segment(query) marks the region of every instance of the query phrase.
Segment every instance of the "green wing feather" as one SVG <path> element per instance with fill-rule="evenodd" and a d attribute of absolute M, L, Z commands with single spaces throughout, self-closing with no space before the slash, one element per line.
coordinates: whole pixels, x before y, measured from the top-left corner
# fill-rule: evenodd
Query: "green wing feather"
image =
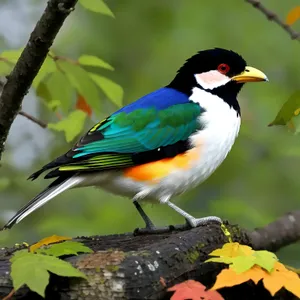
<path fill-rule="evenodd" d="M 171 106 L 163 110 L 157 110 L 153 108 L 137 109 L 129 113 L 122 112 L 111 115 L 110 117 L 97 124 L 68 152 L 44 167 L 40 172 L 52 168 L 58 167 L 59 168 L 49 173 L 46 178 L 58 176 L 57 172 L 66 171 L 86 171 L 112 169 L 118 169 L 132 166 L 138 164 L 134 160 L 135 155 L 141 153 L 151 153 L 151 151 L 162 147 L 173 145 L 181 141 L 186 141 L 192 133 L 201 128 L 201 125 L 198 118 L 203 110 L 197 103 L 189 102 L 185 104 L 179 104 Z M 35 178 L 40 174 L 37 172 L 30 178 Z M 149 161 L 156 160 L 149 155 Z"/>

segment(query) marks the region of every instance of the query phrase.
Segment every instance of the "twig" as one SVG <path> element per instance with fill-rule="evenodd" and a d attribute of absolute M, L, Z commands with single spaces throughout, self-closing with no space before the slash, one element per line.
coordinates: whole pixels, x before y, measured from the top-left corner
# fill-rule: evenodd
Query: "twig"
<path fill-rule="evenodd" d="M 47 124 L 46 123 L 23 111 L 21 111 L 20 110 L 19 115 L 21 115 L 25 117 L 33 122 L 37 124 L 41 127 L 43 128 L 47 128 Z"/>
<path fill-rule="evenodd" d="M 49 0 L 46 9 L 32 32 L 28 42 L 3 88 L 3 89 L 0 99 L 0 160 L 2 154 L 7 136 L 12 124 L 20 109 L 24 97 L 31 85 L 33 80 L 37 74 L 46 57 L 51 46 L 58 32 L 62 26 L 66 18 L 74 8 L 78 0 Z"/>
<path fill-rule="evenodd" d="M 10 293 L 1 300 L 7 300 L 11 299 L 14 294 L 15 294 L 15 290 L 13 288 Z"/>
<path fill-rule="evenodd" d="M 261 4 L 259 0 L 244 0 L 247 2 L 253 5 L 253 7 L 254 7 L 260 11 L 266 16 L 268 20 L 273 21 L 279 25 L 281 27 L 290 35 L 291 39 L 300 41 L 300 32 L 297 32 L 291 28 L 288 24 L 286 24 L 282 21 L 280 19 L 277 14 L 276 14 L 272 11 L 268 9 L 264 6 Z"/>

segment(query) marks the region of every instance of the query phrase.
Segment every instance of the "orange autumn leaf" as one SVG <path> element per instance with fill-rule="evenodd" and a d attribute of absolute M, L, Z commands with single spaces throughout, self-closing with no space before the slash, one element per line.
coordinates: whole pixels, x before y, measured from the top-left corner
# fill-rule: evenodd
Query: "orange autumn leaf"
<path fill-rule="evenodd" d="M 78 94 L 76 105 L 76 109 L 84 111 L 88 116 L 91 116 L 92 114 L 92 109 L 89 104 L 88 104 L 83 96 L 79 95 Z"/>
<path fill-rule="evenodd" d="M 63 236 L 51 235 L 53 236 L 47 237 L 34 244 L 30 246 L 29 250 L 31 251 L 29 252 L 35 252 L 37 249 L 47 245 L 64 241 L 73 239 L 71 237 L 67 237 Z"/>
<path fill-rule="evenodd" d="M 266 272 L 261 268 L 259 266 L 255 266 L 245 272 L 237 274 L 234 270 L 230 268 L 228 269 L 223 269 L 217 276 L 216 282 L 215 283 L 211 290 L 214 290 L 219 289 L 225 287 L 230 287 L 241 284 L 250 280 L 254 281 L 257 284 L 259 280 L 261 280 L 264 276 Z"/>
<path fill-rule="evenodd" d="M 296 273 L 285 268 L 286 267 L 282 264 L 276 261 L 273 271 L 269 273 L 257 265 L 253 267 L 247 271 L 242 273 L 237 273 L 231 268 L 227 269 L 223 269 L 217 277 L 217 279 L 212 289 L 213 290 L 219 289 L 225 287 L 230 287 L 241 284 L 250 280 L 252 280 L 256 285 L 261 279 L 266 289 L 271 293 L 272 297 L 283 287 L 292 293 L 300 299 L 300 279 Z"/>
<path fill-rule="evenodd" d="M 286 19 L 286 23 L 287 25 L 291 25 L 295 23 L 299 18 L 300 20 L 300 6 L 297 6 L 295 7 L 291 10 L 289 12 Z"/>
<path fill-rule="evenodd" d="M 263 283 L 266 289 L 269 290 L 272 296 L 283 287 L 292 293 L 299 298 L 300 298 L 300 280 L 298 275 L 294 272 L 289 270 L 282 264 L 278 262 L 277 262 L 274 267 L 274 271 L 270 273 L 267 273 L 263 280 Z"/>
<path fill-rule="evenodd" d="M 211 290 L 206 290 L 205 286 L 199 282 L 192 280 L 187 280 L 172 287 L 167 290 L 170 291 L 174 291 L 174 293 L 170 299 L 171 300 L 187 300 L 185 299 L 194 300 L 200 300 L 198 299 L 207 300 L 224 300 L 224 299 L 218 292 Z"/>

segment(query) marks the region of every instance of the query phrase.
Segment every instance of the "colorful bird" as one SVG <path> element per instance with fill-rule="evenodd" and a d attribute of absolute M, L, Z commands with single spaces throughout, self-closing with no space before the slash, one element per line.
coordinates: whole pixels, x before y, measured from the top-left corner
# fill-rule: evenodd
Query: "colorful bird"
<path fill-rule="evenodd" d="M 95 186 L 116 194 L 130 197 L 146 224 L 146 230 L 150 232 L 157 229 L 145 213 L 139 203 L 143 200 L 166 204 L 184 217 L 190 227 L 194 227 L 213 221 L 221 222 L 220 218 L 212 216 L 201 218 L 195 218 L 171 202 L 172 197 L 196 186 L 208 178 L 223 161 L 230 150 L 238 134 L 241 121 L 240 107 L 237 100 L 237 96 L 245 82 L 268 81 L 266 75 L 257 69 L 247 66 L 245 60 L 235 52 L 218 48 L 198 52 L 186 61 L 170 84 L 153 92 L 122 108 L 94 126 L 79 140 L 71 150 L 47 164 L 28 178 L 34 180 L 45 171 L 50 171 L 44 178 L 56 178 L 49 186 L 21 209 L 16 214 L 3 228 L 10 228 L 50 200 L 66 190 L 75 187 Z"/>

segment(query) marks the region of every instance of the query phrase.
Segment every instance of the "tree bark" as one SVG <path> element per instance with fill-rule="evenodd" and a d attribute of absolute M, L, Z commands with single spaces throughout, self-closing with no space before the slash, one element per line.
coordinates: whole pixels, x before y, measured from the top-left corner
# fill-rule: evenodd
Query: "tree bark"
<path fill-rule="evenodd" d="M 46 9 L 32 32 L 28 42 L 14 68 L 8 77 L 0 97 L 0 161 L 3 152 L 8 133 L 13 122 L 21 107 L 22 101 L 44 61 L 53 42 L 57 34 L 69 14 L 73 9 L 78 0 L 49 0 Z"/>
<path fill-rule="evenodd" d="M 51 276 L 51 280 L 46 292 L 46 299 L 99 299 L 103 300 L 128 299 L 169 299 L 171 294 L 167 289 L 177 283 L 190 279 L 198 280 L 209 288 L 215 283 L 216 276 L 226 265 L 214 263 L 204 263 L 210 252 L 228 242 L 228 238 L 217 223 L 184 231 L 178 231 L 162 234 L 135 236 L 129 233 L 117 235 L 75 238 L 95 251 L 94 253 L 68 257 L 64 258 L 86 274 L 89 280 L 76 279 Z M 294 219 L 300 216 L 299 212 L 289 214 L 270 224 L 263 229 L 247 232 L 234 225 L 226 224 L 227 228 L 230 232 L 232 240 L 247 245 L 251 246 L 255 249 L 272 248 L 274 244 L 272 239 L 276 234 L 279 223 L 290 231 L 289 222 L 294 223 Z M 262 284 L 255 285 L 252 281 L 232 288 L 225 288 L 219 291 L 225 299 L 297 299 L 291 294 L 283 290 L 277 293 L 274 298 L 264 288 Z M 0 253 L 0 298 L 2 298 L 12 290 L 12 284 L 9 273 L 10 269 L 9 258 L 16 249 L 3 248 Z M 32 300 L 41 298 L 24 286 L 15 295 L 13 299 Z M 291 237 L 290 232 L 277 231 L 283 242 L 283 246 L 288 242 L 284 235 Z M 268 245 L 265 239 L 266 236 L 272 237 Z M 292 243 L 296 238 L 291 238 Z M 275 248 L 279 248 L 278 242 Z"/>

